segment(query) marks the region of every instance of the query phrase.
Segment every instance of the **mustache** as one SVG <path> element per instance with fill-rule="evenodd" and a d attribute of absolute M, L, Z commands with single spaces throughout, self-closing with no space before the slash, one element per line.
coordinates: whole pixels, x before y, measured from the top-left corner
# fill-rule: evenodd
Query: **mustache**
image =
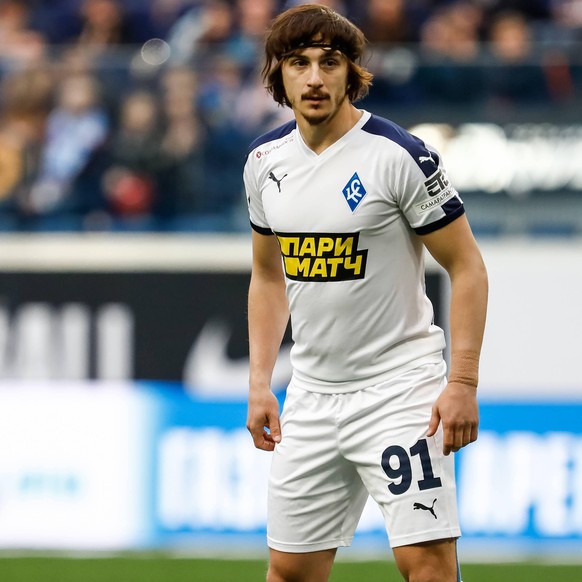
<path fill-rule="evenodd" d="M 323 93 L 317 92 L 310 92 L 306 93 L 301 96 L 302 100 L 317 99 L 327 99 L 330 97 L 329 96 Z"/>

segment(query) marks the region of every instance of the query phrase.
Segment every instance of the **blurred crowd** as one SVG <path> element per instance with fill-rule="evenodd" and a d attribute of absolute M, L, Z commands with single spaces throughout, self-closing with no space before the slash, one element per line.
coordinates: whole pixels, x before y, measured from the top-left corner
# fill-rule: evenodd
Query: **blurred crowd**
<path fill-rule="evenodd" d="M 264 91 L 260 77 L 262 35 L 272 18 L 283 9 L 301 2 L 286 0 L 0 0 L 0 231 L 21 230 L 233 230 L 245 226 L 241 176 L 247 145 L 256 135 L 290 118 L 290 111 L 277 107 Z M 582 103 L 582 0 L 327 0 L 319 3 L 331 5 L 358 23 L 371 43 L 369 66 L 377 77 L 365 107 L 390 117 L 390 109 L 445 105 L 507 112 L 538 105 Z"/>

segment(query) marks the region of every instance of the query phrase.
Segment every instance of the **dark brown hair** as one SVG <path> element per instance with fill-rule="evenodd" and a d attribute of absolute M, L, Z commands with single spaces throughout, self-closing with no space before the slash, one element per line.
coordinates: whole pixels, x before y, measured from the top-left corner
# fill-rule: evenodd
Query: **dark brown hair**
<path fill-rule="evenodd" d="M 261 73 L 267 89 L 278 104 L 290 106 L 283 84 L 281 68 L 283 61 L 297 51 L 310 46 L 327 46 L 344 54 L 348 62 L 347 96 L 353 102 L 366 96 L 374 76 L 360 64 L 363 56 L 366 40 L 362 31 L 346 18 L 327 6 L 312 4 L 304 4 L 285 11 L 276 18 L 267 32 L 265 43 L 265 63 Z"/>

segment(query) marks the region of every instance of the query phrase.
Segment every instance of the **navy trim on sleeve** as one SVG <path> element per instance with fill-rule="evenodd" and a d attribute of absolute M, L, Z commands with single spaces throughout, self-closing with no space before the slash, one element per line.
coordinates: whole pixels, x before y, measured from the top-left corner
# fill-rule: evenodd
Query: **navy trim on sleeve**
<path fill-rule="evenodd" d="M 250 224 L 253 230 L 262 235 L 274 235 L 273 231 L 269 228 L 261 227 L 255 224 L 251 221 Z"/>
<path fill-rule="evenodd" d="M 461 216 L 465 213 L 465 209 L 463 205 L 460 205 L 457 209 L 449 214 L 438 220 L 427 225 L 416 228 L 414 230 L 416 234 L 421 235 L 429 234 L 438 230 L 449 224 Z"/>
<path fill-rule="evenodd" d="M 433 175 L 438 170 L 439 159 L 436 153 L 429 150 L 423 141 L 395 123 L 389 120 L 375 115 L 371 115 L 370 119 L 363 125 L 362 130 L 372 134 L 384 137 L 396 143 L 407 151 L 427 178 Z"/>
<path fill-rule="evenodd" d="M 260 136 L 251 143 L 248 150 L 247 155 L 252 151 L 258 147 L 264 144 L 284 137 L 290 133 L 295 129 L 297 121 L 293 120 L 272 130 Z"/>

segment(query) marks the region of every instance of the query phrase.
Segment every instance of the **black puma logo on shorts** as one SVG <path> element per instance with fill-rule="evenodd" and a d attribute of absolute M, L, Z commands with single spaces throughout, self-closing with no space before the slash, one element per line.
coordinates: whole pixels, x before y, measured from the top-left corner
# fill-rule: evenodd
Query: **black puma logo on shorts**
<path fill-rule="evenodd" d="M 422 503 L 416 502 L 413 504 L 413 509 L 415 510 L 419 509 L 423 510 L 428 511 L 433 515 L 436 520 L 437 518 L 436 514 L 434 510 L 434 506 L 437 500 L 436 497 L 433 501 L 433 502 L 431 507 L 426 506 Z"/>

